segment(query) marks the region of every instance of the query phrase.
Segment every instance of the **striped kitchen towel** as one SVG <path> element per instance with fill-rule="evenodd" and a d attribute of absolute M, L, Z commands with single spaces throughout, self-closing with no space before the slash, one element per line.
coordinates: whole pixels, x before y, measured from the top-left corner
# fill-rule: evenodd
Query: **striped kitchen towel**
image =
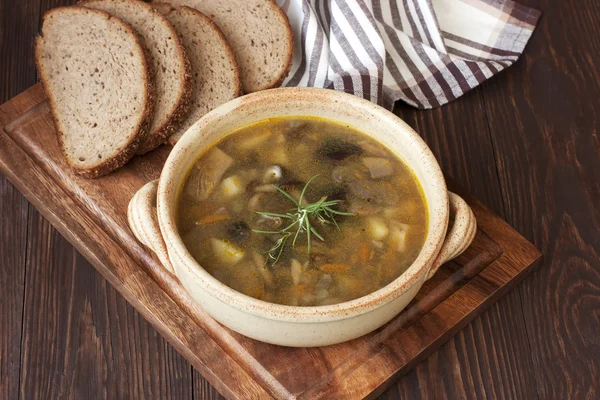
<path fill-rule="evenodd" d="M 287 14 L 294 32 L 295 44 L 293 64 L 282 86 L 306 86 L 331 88 L 360 96 L 391 109 L 397 99 L 419 108 L 434 108 L 455 99 L 515 62 L 521 54 L 537 23 L 540 12 L 508 0 L 276 0 Z"/>

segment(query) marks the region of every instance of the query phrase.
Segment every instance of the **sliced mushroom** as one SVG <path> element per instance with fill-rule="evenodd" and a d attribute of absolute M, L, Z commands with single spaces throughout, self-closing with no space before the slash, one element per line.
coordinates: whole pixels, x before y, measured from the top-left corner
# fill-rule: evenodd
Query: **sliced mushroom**
<path fill-rule="evenodd" d="M 320 158 L 336 162 L 344 161 L 349 157 L 362 154 L 362 149 L 356 144 L 339 139 L 333 138 L 325 141 L 317 150 L 317 154 Z"/>
<path fill-rule="evenodd" d="M 242 220 L 240 220 L 231 223 L 227 228 L 226 232 L 229 239 L 234 242 L 240 244 L 246 241 L 250 238 L 251 234 L 251 230 L 247 223 Z"/>
<path fill-rule="evenodd" d="M 316 284 L 315 287 L 317 289 L 328 289 L 331 285 L 333 281 L 332 275 L 328 274 L 323 274 L 319 279 Z"/>
<path fill-rule="evenodd" d="M 263 175 L 263 182 L 267 183 L 271 183 L 279 181 L 282 177 L 283 175 L 283 171 L 280 165 L 272 165 L 268 167 L 267 168 Z"/>
<path fill-rule="evenodd" d="M 370 174 L 373 179 L 378 179 L 386 177 L 392 175 L 394 171 L 392 164 L 388 159 L 379 157 L 365 157 L 361 159 L 363 163 L 369 170 Z"/>
<path fill-rule="evenodd" d="M 368 142 L 361 142 L 359 144 L 365 154 L 372 156 L 381 157 L 385 157 L 389 155 L 389 153 L 384 149 Z"/>
<path fill-rule="evenodd" d="M 277 189 L 271 184 L 265 184 L 263 185 L 255 186 L 254 191 L 258 192 L 267 193 L 272 193 L 277 192 Z"/>
<path fill-rule="evenodd" d="M 219 183 L 227 170 L 233 164 L 233 159 L 218 147 L 214 147 L 204 157 L 201 163 L 198 163 L 191 171 L 184 189 L 184 194 L 198 200 L 206 200 L 210 195 L 214 189 Z"/>
<path fill-rule="evenodd" d="M 338 166 L 332 170 L 332 177 L 335 182 L 342 183 L 346 183 L 364 179 L 368 177 L 368 172 L 366 168 L 362 168 L 358 165 L 345 165 L 343 166 Z"/>
<path fill-rule="evenodd" d="M 355 199 L 350 201 L 347 210 L 348 212 L 356 214 L 360 216 L 364 216 L 373 215 L 377 214 L 380 210 L 380 207 L 376 204 L 365 201 Z"/>
<path fill-rule="evenodd" d="M 278 228 L 282 223 L 283 222 L 281 217 L 272 216 L 268 215 L 262 215 L 257 219 L 256 224 L 262 227 L 270 228 L 271 229 Z"/>
<path fill-rule="evenodd" d="M 261 275 L 266 285 L 272 286 L 274 281 L 273 279 L 273 275 L 270 269 L 267 267 L 265 257 L 255 251 L 251 253 L 255 265 L 257 269 Z"/>
<path fill-rule="evenodd" d="M 348 183 L 348 188 L 351 194 L 363 201 L 374 204 L 384 204 L 390 206 L 396 206 L 399 201 L 399 197 L 398 192 L 391 190 L 387 190 L 376 182 L 367 180 L 365 181 L 361 180 Z"/>
<path fill-rule="evenodd" d="M 260 210 L 260 206 L 263 199 L 264 199 L 265 195 L 264 193 L 258 193 L 253 196 L 250 199 L 248 203 L 248 209 L 253 211 L 257 211 Z"/>
<path fill-rule="evenodd" d="M 395 223 L 392 228 L 390 236 L 390 240 L 393 245 L 396 246 L 397 251 L 402 252 L 405 250 L 406 244 L 406 236 L 410 228 L 410 226 L 406 224 L 400 223 Z"/>
<path fill-rule="evenodd" d="M 310 129 L 310 124 L 305 122 L 301 122 L 293 121 L 290 126 L 286 134 L 291 140 L 299 140 L 303 139 Z"/>

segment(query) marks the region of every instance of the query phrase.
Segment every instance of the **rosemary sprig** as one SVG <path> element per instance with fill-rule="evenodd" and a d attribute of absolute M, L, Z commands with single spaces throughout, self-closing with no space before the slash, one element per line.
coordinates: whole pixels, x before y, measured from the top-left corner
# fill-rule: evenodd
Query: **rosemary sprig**
<path fill-rule="evenodd" d="M 260 215 L 283 218 L 291 221 L 287 226 L 277 231 L 270 231 L 253 229 L 254 232 L 264 234 L 276 234 L 282 236 L 275 241 L 273 246 L 266 252 L 275 265 L 278 262 L 284 250 L 289 238 L 293 236 L 292 247 L 294 247 L 301 233 L 306 233 L 307 243 L 307 248 L 309 255 L 311 248 L 311 235 L 313 235 L 323 242 L 326 239 L 314 228 L 312 219 L 324 224 L 334 224 L 339 231 L 340 229 L 334 215 L 353 216 L 357 214 L 338 211 L 332 208 L 341 202 L 340 200 L 327 200 L 326 196 L 313 203 L 303 205 L 304 197 L 309 184 L 320 175 L 315 175 L 308 180 L 303 189 L 298 200 L 284 190 L 277 186 L 273 185 L 275 189 L 292 202 L 296 207 L 285 214 L 258 211 L 254 211 Z"/>

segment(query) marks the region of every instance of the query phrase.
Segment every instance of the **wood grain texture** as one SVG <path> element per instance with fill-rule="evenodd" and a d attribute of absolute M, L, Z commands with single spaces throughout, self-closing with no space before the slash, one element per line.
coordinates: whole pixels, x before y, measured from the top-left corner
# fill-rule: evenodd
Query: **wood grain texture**
<path fill-rule="evenodd" d="M 593 0 L 553 2 L 548 0 L 517 0 L 545 12 L 520 62 L 457 101 L 436 110 L 421 112 L 400 105 L 396 111 L 419 131 L 432 148 L 444 168 L 497 213 L 505 218 L 546 253 L 546 265 L 481 316 L 384 394 L 381 398 L 598 398 L 599 325 L 598 306 L 599 288 L 598 197 L 600 93 L 598 82 L 600 4 Z M 0 298 L 0 398 L 17 398 L 19 367 L 11 361 L 20 354 L 21 319 L 18 308 L 31 274 L 25 271 L 25 244 L 19 245 L 27 226 L 27 210 L 23 199 L 6 180 L 0 182 L 0 220 L 14 224 L 7 233 L 4 224 L 0 226 L 0 282 L 3 286 Z M 0 0 L 0 102 L 7 100 L 36 82 L 31 44 L 38 27 L 41 12 L 56 5 L 72 3 L 67 0 Z M 77 261 L 77 270 L 65 268 L 70 280 L 83 286 L 72 302 L 84 305 L 86 291 L 91 290 L 113 315 L 118 312 L 106 291 L 97 290 L 101 278 L 74 280 L 81 268 L 91 269 L 87 262 Z M 123 357 L 124 367 L 142 377 L 142 349 L 157 353 L 138 336 Z M 193 398 L 220 398 L 198 372 L 193 372 Z M 30 374 L 50 377 L 64 373 L 64 364 L 29 364 Z M 81 342 L 64 343 L 64 352 L 76 353 L 80 344 L 89 349 L 95 345 L 90 335 L 80 335 Z M 87 352 L 88 362 L 103 365 L 101 352 Z M 57 232 L 38 223 L 33 229 L 45 230 L 46 242 Z M 3 262 L 7 259 L 21 261 L 22 269 L 17 271 Z M 132 319 L 119 318 L 124 329 L 133 329 Z M 161 357 L 154 360 L 164 370 L 169 360 Z M 105 381 L 105 390 L 114 392 L 115 381 Z M 30 336 L 30 343 L 44 340 L 44 336 Z M 8 215 L 3 211 L 7 204 L 12 213 Z M 59 284 L 48 291 L 61 289 Z"/>
<path fill-rule="evenodd" d="M 585 0 L 576 3 L 528 0 L 523 2 L 544 10 L 543 18 L 527 49 L 528 56 L 509 71 L 502 82 L 492 80 L 485 87 L 486 108 L 498 163 L 507 220 L 535 243 L 546 255 L 546 265 L 520 288 L 539 398 L 598 398 L 600 394 L 600 251 L 600 77 L 598 70 L 600 59 L 600 34 L 598 27 L 600 5 L 597 1 Z"/>
<path fill-rule="evenodd" d="M 97 273 L 50 224 L 33 208 L 29 222 L 29 248 L 27 254 L 28 284 L 25 291 L 24 331 L 21 381 L 20 390 L 21 398 L 72 398 L 76 399 L 115 398 L 191 398 L 191 373 L 187 362 L 105 281 L 100 278 Z"/>
<path fill-rule="evenodd" d="M 192 368 L 193 374 L 193 384 L 192 388 L 193 392 L 193 399 L 210 400 L 224 400 L 225 398 L 212 387 L 198 372 Z"/>
<path fill-rule="evenodd" d="M 521 305 L 521 296 L 518 291 L 511 291 L 480 318 L 487 323 L 476 320 L 440 349 L 436 354 L 398 382 L 397 392 L 407 397 L 441 398 L 440 388 L 448 398 L 460 398 L 470 395 L 493 398 L 535 398 L 535 377 Z M 481 89 L 477 88 L 455 101 L 441 108 L 424 111 L 419 111 L 397 103 L 394 112 L 406 121 L 425 139 L 443 168 L 484 203 L 502 216 L 504 211 L 497 170 L 493 157 L 493 145 L 485 112 L 485 105 Z M 498 371 L 519 371 L 516 377 L 514 373 L 499 374 Z M 447 377 L 452 370 L 452 378 L 437 381 L 437 377 Z M 494 326 L 494 329 L 484 329 L 485 326 Z"/>
<path fill-rule="evenodd" d="M 267 395 L 262 388 L 246 375 L 233 359 L 222 353 L 210 339 L 203 328 L 194 324 L 158 286 L 122 248 L 114 243 L 88 216 L 68 225 L 63 223 L 78 214 L 83 216 L 80 205 L 55 182 L 41 181 L 35 179 L 44 175 L 41 169 L 30 161 L 19 148 L 2 135 L 0 139 L 0 148 L 5 160 L 16 157 L 20 159 L 17 165 L 18 175 L 36 181 L 31 187 L 19 186 L 20 189 L 38 209 L 44 209 L 46 218 L 72 243 L 78 244 L 78 250 L 95 265 L 112 286 L 126 295 L 126 300 L 144 314 L 144 318 L 156 327 L 163 336 L 176 335 L 178 339 L 172 342 L 178 346 L 179 352 L 189 359 L 196 360 L 194 364 L 213 384 L 230 397 L 242 397 L 241 392 L 253 398 Z M 9 112 L 26 112 L 43 95 L 38 86 L 37 91 L 22 94 L 0 108 L 0 118 L 4 118 Z M 237 383 L 234 392 L 224 385 L 217 376 L 226 376 Z M 51 209 L 43 207 L 42 198 L 55 199 L 61 202 Z M 155 303 L 151 310 L 143 305 L 148 298 L 152 298 Z M 21 124 L 22 118 L 15 122 L 15 127 Z M 92 232 L 96 232 L 93 240 L 89 240 Z M 17 176 L 2 169 L 13 178 Z M 52 141 L 52 147 L 58 145 Z M 129 288 L 126 293 L 124 287 Z M 86 246 L 82 244 L 87 240 Z"/>
<path fill-rule="evenodd" d="M 434 148 L 434 152 L 439 156 L 442 153 L 441 148 L 445 150 L 461 152 L 461 146 L 457 147 L 457 143 L 452 141 L 453 129 L 459 129 L 464 135 L 464 137 L 469 138 L 470 132 L 473 130 L 464 130 L 463 126 L 461 126 L 463 119 L 460 114 L 455 115 L 452 112 L 441 115 L 435 115 L 430 118 L 434 126 L 438 125 L 443 127 L 447 122 L 448 116 L 452 117 L 453 126 L 444 129 L 442 138 L 446 138 L 447 137 L 450 143 L 443 146 Z M 460 367 L 465 370 L 470 371 L 473 367 L 467 364 L 463 363 L 459 360 L 455 358 L 442 357 L 446 361 L 442 363 L 437 362 L 438 369 L 432 372 L 436 374 L 442 373 L 450 368 L 458 362 Z M 454 155 L 449 155 L 444 159 L 442 159 L 442 165 L 454 174 L 464 180 L 465 175 L 458 174 L 453 164 Z M 496 188 L 498 186 L 486 184 L 485 180 L 482 182 L 478 182 L 475 184 L 468 183 L 467 185 L 473 190 L 487 190 L 490 188 Z M 437 137 L 437 135 L 442 135 L 438 131 L 427 129 L 424 135 L 426 139 L 432 146 L 432 142 L 428 139 Z M 481 155 L 481 159 L 486 159 L 486 152 L 480 148 L 476 147 L 480 144 L 478 142 L 474 142 L 472 148 L 475 154 Z M 45 9 L 59 4 L 55 1 L 42 1 L 40 8 Z M 497 211 L 500 209 L 494 203 L 487 200 L 487 197 L 481 195 L 481 193 L 476 191 L 475 193 L 480 197 L 482 197 L 487 204 L 492 206 Z M 426 396 L 427 390 L 432 385 L 427 385 L 420 388 Z M 402 115 L 405 117 L 412 113 L 415 116 L 419 115 L 412 110 L 409 110 L 408 114 Z M 488 371 L 488 376 L 494 377 L 495 375 L 493 370 Z M 196 398 L 202 398 L 203 392 L 196 393 Z M 462 160 L 461 165 L 469 165 L 468 163 L 464 164 L 464 158 L 457 158 Z M 464 141 L 460 141 L 459 145 L 465 144 Z M 449 395 L 452 397 L 452 391 L 449 391 Z M 473 352 L 473 349 L 468 349 L 467 351 Z M 27 52 L 25 56 L 30 57 Z M 487 146 L 483 148 L 487 151 Z M 484 348 L 484 353 L 488 350 Z M 198 379 L 203 379 L 199 376 L 198 374 Z M 26 73 L 28 70 L 26 67 L 25 69 Z M 17 58 L 17 62 L 21 61 Z M 458 108 L 459 112 L 462 108 Z M 468 107 L 468 104 L 463 107 Z M 419 131 L 422 128 L 418 127 Z M 14 93 L 20 91 L 20 89 L 15 92 Z M 202 384 L 200 387 L 204 387 Z"/>
<path fill-rule="evenodd" d="M 64 323 L 72 302 L 78 305 L 89 300 L 88 292 L 95 293 L 93 313 L 108 316 L 118 322 L 118 326 L 106 324 L 96 331 L 103 351 L 79 351 L 96 348 L 99 340 L 92 335 L 78 335 L 78 341 L 64 341 L 57 351 L 78 354 L 75 369 L 84 366 L 103 366 L 104 370 L 88 367 L 84 374 L 79 374 L 71 381 L 67 380 L 67 367 L 73 368 L 73 363 L 48 361 L 44 352 L 48 343 L 46 333 L 38 331 L 27 332 L 27 346 L 21 347 L 23 316 L 24 288 L 28 283 L 25 267 L 26 247 L 33 253 L 44 251 L 57 262 L 56 269 L 65 267 L 58 254 L 73 255 L 73 247 L 58 235 L 55 229 L 41 223 L 34 225 L 34 231 L 26 238 L 28 209 L 26 200 L 4 177 L 0 177 L 0 287 L 0 376 L 0 399 L 15 399 L 24 394 L 32 395 L 26 398 L 41 398 L 27 386 L 19 393 L 21 366 L 21 352 L 30 354 L 32 348 L 39 349 L 24 369 L 36 386 L 52 384 L 49 398 L 56 398 L 57 390 L 69 389 L 66 395 L 89 392 L 95 382 L 96 392 L 84 398 L 99 397 L 104 394 L 113 394 L 120 398 L 156 398 L 162 394 L 170 398 L 191 398 L 193 389 L 190 366 L 132 307 L 128 306 L 121 296 L 99 276 L 87 261 L 77 255 L 76 268 L 61 268 L 62 278 L 75 282 L 79 290 L 71 294 L 75 298 L 59 301 L 62 308 L 53 313 L 35 315 L 38 324 Z M 42 13 L 56 6 L 75 4 L 75 0 L 0 0 L 0 103 L 4 102 L 38 81 L 33 56 L 33 40 L 38 31 Z M 204 385 L 206 394 L 217 395 L 216 391 L 199 374 L 194 381 Z M 64 248 L 44 249 L 38 246 L 52 239 Z M 119 361 L 107 365 L 106 351 L 112 349 Z M 46 287 L 49 295 L 60 295 L 60 285 Z M 29 277 L 39 265 L 27 262 Z M 33 237 L 45 234 L 43 239 L 33 242 Z M 46 379 L 43 383 L 35 384 L 37 377 Z M 74 281 L 83 274 L 89 279 Z M 110 337 L 110 342 L 101 340 Z"/>
<path fill-rule="evenodd" d="M 147 157 L 136 158 L 125 167 L 110 175 L 96 180 L 88 180 L 76 175 L 68 169 L 55 141 L 54 126 L 41 87 L 36 85 L 0 108 L 0 119 L 4 124 L 4 135 L 0 137 L 0 164 L 3 170 L 27 197 L 162 334 L 166 336 L 189 361 L 227 396 L 238 398 L 250 397 L 262 390 L 278 398 L 296 397 L 305 399 L 372 396 L 380 393 L 402 375 L 414 367 L 522 279 L 539 258 L 539 253 L 512 229 L 467 193 L 451 185 L 471 206 L 478 220 L 479 229 L 474 242 L 468 250 L 454 261 L 446 264 L 428 281 L 404 312 L 381 329 L 348 343 L 313 349 L 284 348 L 254 341 L 220 326 L 192 301 L 182 288 L 135 239 L 127 225 L 126 210 L 130 197 L 149 180 L 157 177 L 168 151 L 166 147 Z M 188 314 L 182 322 L 181 312 Z"/>
<path fill-rule="evenodd" d="M 25 279 L 25 262 L 28 206 L 25 200 L 5 178 L 1 176 L 0 181 L 0 337 L 0 398 L 5 399 L 17 398 L 20 375 L 21 341 L 22 331 L 23 298 Z"/>
<path fill-rule="evenodd" d="M 0 399 L 15 399 L 19 397 L 19 387 L 21 367 L 21 348 L 24 290 L 26 283 L 26 264 L 28 203 L 4 177 L 0 175 Z M 24 0 L 16 8 L 14 2 L 0 1 L 0 104 L 8 100 L 36 82 L 36 74 L 32 54 L 33 35 L 38 29 L 39 4 L 38 0 Z"/>
<path fill-rule="evenodd" d="M 40 15 L 40 0 L 22 0 L 18 2 L 4 0 L 0 2 L 0 69 L 1 73 L 0 90 L 0 97 L 4 103 L 36 82 L 36 71 L 33 53 L 34 36 L 38 32 Z"/>

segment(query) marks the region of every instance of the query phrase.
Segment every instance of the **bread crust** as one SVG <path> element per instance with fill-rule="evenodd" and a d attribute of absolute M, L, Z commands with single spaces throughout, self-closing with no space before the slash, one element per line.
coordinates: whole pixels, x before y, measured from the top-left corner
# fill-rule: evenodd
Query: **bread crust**
<path fill-rule="evenodd" d="M 205 22 L 211 26 L 218 35 L 225 46 L 227 54 L 229 60 L 235 67 L 234 73 L 235 77 L 235 97 L 238 97 L 242 95 L 243 91 L 241 80 L 240 68 L 238 64 L 233 50 L 230 44 L 226 38 L 222 31 L 211 19 L 201 12 L 191 7 L 185 6 L 180 7 L 186 9 L 202 18 Z"/>
<path fill-rule="evenodd" d="M 193 91 L 193 78 L 191 64 L 187 51 L 182 43 L 182 39 L 165 17 L 153 8 L 152 11 L 158 15 L 167 23 L 175 41 L 175 46 L 183 59 L 184 71 L 184 83 L 175 108 L 171 115 L 164 124 L 145 140 L 135 154 L 142 155 L 148 153 L 161 145 L 167 143 L 169 137 L 176 131 L 180 124 L 187 115 L 191 105 L 191 99 Z M 148 7 L 152 8 L 149 4 L 143 3 Z"/>
<path fill-rule="evenodd" d="M 292 64 L 292 60 L 294 49 L 294 41 L 293 32 L 287 16 L 283 10 L 277 5 L 275 1 L 268 1 L 273 7 L 281 19 L 285 22 L 285 26 L 287 35 L 288 49 L 287 59 L 285 62 L 285 66 L 279 76 L 275 78 L 271 84 L 267 85 L 265 89 L 269 89 L 279 87 L 289 72 Z"/>
<path fill-rule="evenodd" d="M 294 43 L 293 32 L 287 16 L 283 10 L 276 4 L 275 0 L 260 0 L 264 5 L 265 9 L 270 10 L 273 17 L 283 23 L 284 28 L 282 33 L 284 41 L 287 46 L 287 54 L 283 55 L 282 68 L 278 74 L 271 79 L 271 81 L 250 91 L 243 87 L 243 81 L 242 84 L 242 94 L 279 87 L 288 74 L 292 64 L 292 60 L 294 49 Z M 198 4 L 203 2 L 210 3 L 219 3 L 223 0 L 172 0 L 175 4 L 175 6 L 187 6 L 184 4 L 189 4 L 189 7 L 195 9 L 193 3 Z M 152 0 L 152 3 L 160 3 L 165 0 Z M 199 11 L 202 12 L 201 6 Z"/>
<path fill-rule="evenodd" d="M 139 7 L 144 7 L 158 19 L 169 32 L 173 40 L 174 46 L 183 62 L 184 74 L 184 81 L 176 100 L 175 105 L 171 113 L 161 126 L 157 127 L 153 132 L 149 132 L 145 140 L 140 145 L 136 151 L 136 154 L 141 155 L 148 153 L 167 141 L 168 137 L 173 134 L 189 110 L 191 103 L 191 98 L 193 86 L 193 80 L 191 70 L 191 64 L 188 57 L 187 52 L 183 45 L 180 37 L 167 19 L 150 5 L 139 0 L 119 0 L 120 2 L 134 4 Z M 82 0 L 77 3 L 78 6 L 88 7 L 88 4 L 98 1 L 106 1 L 108 2 L 116 0 Z M 151 65 L 149 65 L 154 77 L 156 74 Z M 139 31 L 138 35 L 143 36 Z"/>
<path fill-rule="evenodd" d="M 122 149 L 111 157 L 108 157 L 99 164 L 92 168 L 81 168 L 74 164 L 65 150 L 63 139 L 64 133 L 61 129 L 57 116 L 55 99 L 47 84 L 48 80 L 42 65 L 40 43 L 43 37 L 43 32 L 35 38 L 35 60 L 42 86 L 49 101 L 52 117 L 56 127 L 58 143 L 69 167 L 77 174 L 87 178 L 97 178 L 105 175 L 126 164 L 135 154 L 141 142 L 145 139 L 154 104 L 154 91 L 150 83 L 152 78 L 146 53 L 137 35 L 130 26 L 120 19 L 112 16 L 106 12 L 78 6 L 68 6 L 51 9 L 44 14 L 42 24 L 53 13 L 76 10 L 99 15 L 109 20 L 113 19 L 119 23 L 126 32 L 130 33 L 137 45 L 142 61 L 143 66 L 145 99 L 143 113 L 131 139 Z"/>
<path fill-rule="evenodd" d="M 157 8 L 163 14 L 168 16 L 172 12 L 179 10 L 185 10 L 185 11 L 193 14 L 204 21 L 208 25 L 212 28 L 219 38 L 226 52 L 226 56 L 228 60 L 234 67 L 234 74 L 233 89 L 234 93 L 233 98 L 239 97 L 243 93 L 241 80 L 240 69 L 231 46 L 220 28 L 209 18 L 204 14 L 198 10 L 188 6 L 174 7 L 168 3 L 152 3 L 152 6 Z M 179 132 L 175 129 L 168 139 L 168 144 L 175 144 L 177 140 L 173 140 L 173 135 Z"/>

